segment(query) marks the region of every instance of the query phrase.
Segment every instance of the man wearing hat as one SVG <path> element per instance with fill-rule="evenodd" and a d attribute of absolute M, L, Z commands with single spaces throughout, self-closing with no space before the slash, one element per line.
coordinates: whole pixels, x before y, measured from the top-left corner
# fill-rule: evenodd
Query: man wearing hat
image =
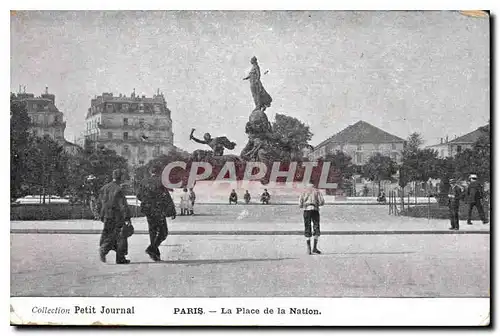
<path fill-rule="evenodd" d="M 449 179 L 450 187 L 448 194 L 449 204 L 450 218 L 451 224 L 450 230 L 459 230 L 459 202 L 463 195 L 463 191 L 462 187 L 458 185 L 456 179 Z"/>
<path fill-rule="evenodd" d="M 133 233 L 133 229 L 130 218 L 131 218 L 130 212 L 124 192 L 121 186 L 123 175 L 122 170 L 114 170 L 112 173 L 113 180 L 101 188 L 99 192 L 99 198 L 97 206 L 100 216 L 101 221 L 103 221 L 104 225 L 100 241 L 100 258 L 102 262 L 106 262 L 106 255 L 112 250 L 116 250 L 116 264 L 127 264 L 131 262 L 124 257 L 128 254 L 128 245 L 127 238 Z"/>
<path fill-rule="evenodd" d="M 483 207 L 482 200 L 484 197 L 484 191 L 482 186 L 479 182 L 476 174 L 471 174 L 469 177 L 469 183 L 466 194 L 466 199 L 469 204 L 468 211 L 468 217 L 467 224 L 472 225 L 471 216 L 472 218 L 472 211 L 475 206 L 479 214 L 480 219 L 482 220 L 484 224 L 487 224 L 488 222 L 485 217 L 484 209 Z"/>
<path fill-rule="evenodd" d="M 141 202 L 141 210 L 146 216 L 148 224 L 148 228 L 150 239 L 150 243 L 145 251 L 153 261 L 161 261 L 161 256 L 159 248 L 162 242 L 166 240 L 168 233 L 166 217 L 176 218 L 176 211 L 174 203 L 168 189 L 163 185 L 161 177 L 163 166 L 154 164 L 150 171 L 151 176 L 141 181 L 137 197 Z"/>

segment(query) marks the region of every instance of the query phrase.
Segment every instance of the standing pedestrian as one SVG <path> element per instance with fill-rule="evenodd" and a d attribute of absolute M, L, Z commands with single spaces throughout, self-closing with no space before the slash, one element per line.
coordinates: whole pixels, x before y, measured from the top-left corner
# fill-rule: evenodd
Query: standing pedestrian
<path fill-rule="evenodd" d="M 191 203 L 189 194 L 187 188 L 183 188 L 183 191 L 181 195 L 181 200 L 180 205 L 181 211 L 181 215 L 187 215 L 189 214 L 189 210 L 191 206 Z"/>
<path fill-rule="evenodd" d="M 312 253 L 321 254 L 321 252 L 318 248 L 318 242 L 320 234 L 320 218 L 319 207 L 324 205 L 324 199 L 321 193 L 314 185 L 310 184 L 306 189 L 300 196 L 299 201 L 299 207 L 304 210 L 303 215 L 305 230 L 305 236 L 307 240 L 307 251 L 310 256 Z M 314 244 L 311 252 L 311 237 L 314 236 Z M 311 222 L 313 223 L 313 227 L 314 233 L 312 232 L 311 227 Z"/>
<path fill-rule="evenodd" d="M 466 195 L 466 200 L 469 204 L 468 209 L 468 215 L 467 224 L 472 225 L 472 220 L 471 220 L 473 208 L 476 207 L 480 218 L 484 224 L 489 223 L 485 216 L 484 209 L 482 201 L 484 197 L 484 189 L 478 180 L 477 175 L 471 174 L 469 178 L 469 184 L 467 188 Z"/>
<path fill-rule="evenodd" d="M 106 262 L 106 255 L 112 250 L 116 250 L 116 264 L 127 264 L 131 262 L 125 258 L 128 253 L 128 243 L 127 239 L 131 234 L 132 225 L 130 212 L 125 195 L 121 186 L 123 174 L 121 170 L 114 170 L 112 174 L 112 181 L 104 185 L 99 192 L 99 199 L 97 205 L 97 211 L 99 212 L 101 221 L 105 224 L 100 239 L 100 258 L 102 262 Z"/>
<path fill-rule="evenodd" d="M 269 204 L 270 198 L 271 197 L 267 189 L 264 189 L 264 191 L 261 196 L 261 203 L 263 204 L 267 204 L 265 205 Z"/>
<path fill-rule="evenodd" d="M 193 189 L 194 188 L 190 188 L 189 195 L 189 199 L 191 203 L 190 214 L 190 215 L 194 215 L 194 206 L 196 198 L 196 195 Z"/>
<path fill-rule="evenodd" d="M 168 237 L 168 229 L 166 217 L 176 218 L 176 214 L 175 205 L 167 188 L 162 184 L 161 177 L 162 167 L 158 165 L 151 168 L 149 177 L 141 181 L 137 197 L 141 203 L 141 210 L 146 217 L 147 221 L 150 240 L 150 244 L 145 251 L 153 261 L 161 261 L 161 254 L 159 248 L 160 244 Z"/>
<path fill-rule="evenodd" d="M 449 229 L 452 230 L 459 230 L 459 208 L 460 200 L 463 196 L 463 188 L 456 183 L 458 182 L 454 179 L 450 179 L 450 188 L 448 193 L 448 197 L 451 226 Z"/>

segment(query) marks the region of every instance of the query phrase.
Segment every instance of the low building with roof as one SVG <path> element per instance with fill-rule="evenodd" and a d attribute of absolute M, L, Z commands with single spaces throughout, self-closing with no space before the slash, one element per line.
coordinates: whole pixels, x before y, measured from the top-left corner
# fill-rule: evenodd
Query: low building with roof
<path fill-rule="evenodd" d="M 485 134 L 485 131 L 482 129 L 486 126 L 482 126 L 473 131 L 452 140 L 448 142 L 448 138 L 444 139 L 442 137 L 439 144 L 427 146 L 426 148 L 436 150 L 439 158 L 453 157 L 460 153 L 466 149 L 472 149 L 473 145 L 479 138 Z"/>
<path fill-rule="evenodd" d="M 310 160 L 316 160 L 327 155 L 340 151 L 345 153 L 351 157 L 353 164 L 360 165 L 365 164 L 374 154 L 379 153 L 383 155 L 391 157 L 396 163 L 401 163 L 405 140 L 382 130 L 362 120 L 348 127 L 317 145 L 309 156 Z"/>

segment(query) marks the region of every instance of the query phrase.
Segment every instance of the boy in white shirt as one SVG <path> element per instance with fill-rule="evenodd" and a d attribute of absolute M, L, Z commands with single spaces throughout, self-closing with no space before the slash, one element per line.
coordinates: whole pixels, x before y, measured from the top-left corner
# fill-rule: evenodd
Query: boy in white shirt
<path fill-rule="evenodd" d="M 301 195 L 299 199 L 299 207 L 304 209 L 303 214 L 305 229 L 305 236 L 307 240 L 307 250 L 310 255 L 314 253 L 321 254 L 321 251 L 317 247 L 320 234 L 320 220 L 319 207 L 324 205 L 324 199 L 320 191 L 313 185 L 309 184 L 306 189 Z M 311 236 L 314 236 L 314 245 L 311 252 Z M 312 234 L 311 229 L 311 220 L 313 224 L 314 235 Z"/>

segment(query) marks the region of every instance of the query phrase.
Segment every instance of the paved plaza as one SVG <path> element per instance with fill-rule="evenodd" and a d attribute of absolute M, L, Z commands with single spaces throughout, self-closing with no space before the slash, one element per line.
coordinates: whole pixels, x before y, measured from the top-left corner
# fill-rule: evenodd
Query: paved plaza
<path fill-rule="evenodd" d="M 292 206 L 239 206 L 197 206 L 197 216 L 181 217 L 169 222 L 169 229 L 174 232 L 160 248 L 164 261 L 155 263 L 143 252 L 147 245 L 146 225 L 144 217 L 133 221 L 138 233 L 129 239 L 129 265 L 114 265 L 114 252 L 109 253 L 107 264 L 100 263 L 97 251 L 100 236 L 91 232 L 101 228 L 102 224 L 96 221 L 47 221 L 11 222 L 11 296 L 133 296 L 152 297 L 277 296 L 348 297 L 483 297 L 489 296 L 490 258 L 490 243 L 489 226 L 478 222 L 471 226 L 461 223 L 463 234 L 448 231 L 448 221 L 391 216 L 385 206 L 325 206 L 322 212 L 322 228 L 326 233 L 320 240 L 321 255 L 307 256 L 299 208 Z M 50 234 L 29 233 L 44 228 L 53 230 Z"/>

